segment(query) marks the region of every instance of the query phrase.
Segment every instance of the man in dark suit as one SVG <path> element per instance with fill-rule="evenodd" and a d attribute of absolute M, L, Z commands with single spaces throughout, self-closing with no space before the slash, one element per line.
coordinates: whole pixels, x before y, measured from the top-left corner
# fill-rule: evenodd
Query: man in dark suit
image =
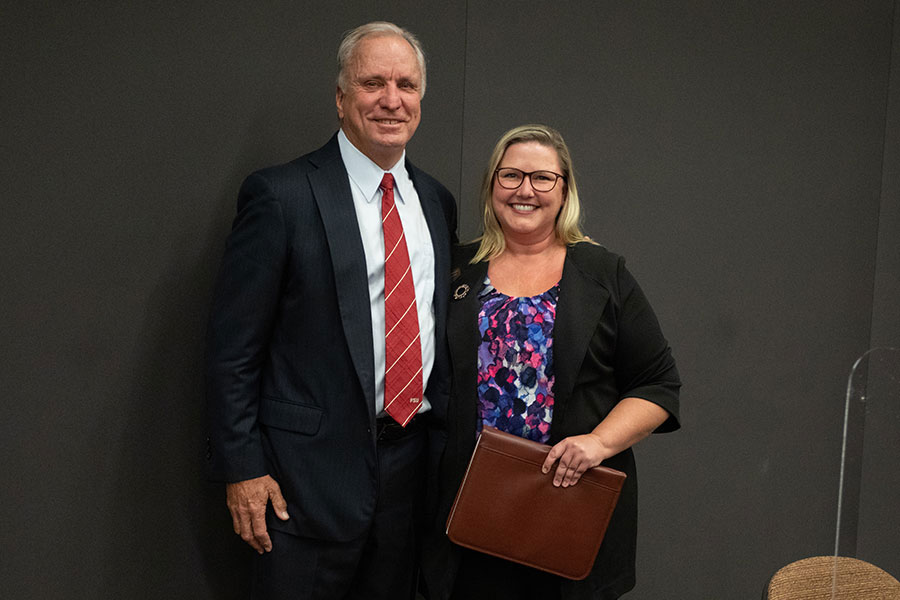
<path fill-rule="evenodd" d="M 227 482 L 227 500 L 235 531 L 260 554 L 254 565 L 253 598 L 354 599 L 413 598 L 415 575 L 416 520 L 421 509 L 429 441 L 430 423 L 446 410 L 449 376 L 444 344 L 450 245 L 455 240 L 456 212 L 454 199 L 442 185 L 406 160 L 404 148 L 418 126 L 426 78 L 424 56 L 416 37 L 396 25 L 377 21 L 348 32 L 340 47 L 336 104 L 342 128 L 324 147 L 289 163 L 255 172 L 246 179 L 239 194 L 237 213 L 217 281 L 209 328 L 207 368 L 210 435 L 209 467 L 214 478 Z M 405 309 L 398 311 L 395 290 L 406 290 Z M 397 331 L 409 338 L 398 352 Z"/>

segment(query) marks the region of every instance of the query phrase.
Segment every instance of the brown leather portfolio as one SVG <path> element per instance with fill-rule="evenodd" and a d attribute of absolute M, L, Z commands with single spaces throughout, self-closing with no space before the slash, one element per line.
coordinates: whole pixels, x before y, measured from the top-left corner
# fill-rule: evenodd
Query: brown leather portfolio
<path fill-rule="evenodd" d="M 601 466 L 586 470 L 576 485 L 565 488 L 552 485 L 554 470 L 544 475 L 540 469 L 551 447 L 485 426 L 480 436 L 447 522 L 447 534 L 452 541 L 462 546 L 572 579 L 583 579 L 589 574 L 616 504 L 626 475 L 620 471 Z"/>

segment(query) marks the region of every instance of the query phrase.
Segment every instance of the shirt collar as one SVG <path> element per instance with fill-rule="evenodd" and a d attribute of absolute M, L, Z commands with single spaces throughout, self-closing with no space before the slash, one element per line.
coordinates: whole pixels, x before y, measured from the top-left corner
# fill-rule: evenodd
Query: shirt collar
<path fill-rule="evenodd" d="M 350 179 L 352 183 L 356 185 L 368 204 L 376 198 L 385 171 L 353 145 L 341 128 L 337 135 L 341 156 Z M 411 197 L 414 187 L 405 166 L 405 149 L 402 155 L 395 165 L 388 170 L 395 178 L 395 200 L 399 194 L 400 201 L 405 203 L 406 199 Z"/>

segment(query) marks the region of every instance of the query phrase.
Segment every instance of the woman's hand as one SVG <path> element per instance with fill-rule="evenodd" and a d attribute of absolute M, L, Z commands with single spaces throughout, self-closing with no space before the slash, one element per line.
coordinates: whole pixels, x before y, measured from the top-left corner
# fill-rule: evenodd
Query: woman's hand
<path fill-rule="evenodd" d="M 543 473 L 548 473 L 558 459 L 559 461 L 553 481 L 554 486 L 567 487 L 576 483 L 587 469 L 597 466 L 603 461 L 630 447 L 648 435 L 663 423 L 668 418 L 668 412 L 661 407 L 642 398 L 630 397 L 621 400 L 606 417 L 588 434 L 573 436 L 564 439 L 552 447 L 542 467 Z"/>
<path fill-rule="evenodd" d="M 599 436 L 593 433 L 569 437 L 564 439 L 552 447 L 542 467 L 542 473 L 549 473 L 555 462 L 559 461 L 553 480 L 553 485 L 565 487 L 576 484 L 584 472 L 590 468 L 597 466 L 604 460 L 613 454 L 603 443 Z"/>

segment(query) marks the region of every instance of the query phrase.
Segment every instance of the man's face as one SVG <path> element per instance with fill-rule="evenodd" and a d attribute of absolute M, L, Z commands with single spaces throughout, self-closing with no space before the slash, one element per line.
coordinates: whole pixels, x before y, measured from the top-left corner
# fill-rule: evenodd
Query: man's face
<path fill-rule="evenodd" d="M 402 37 L 390 35 L 364 38 L 359 44 L 346 74 L 348 90 L 337 88 L 336 105 L 343 129 L 349 140 L 360 150 L 382 168 L 387 169 L 396 163 L 420 122 L 420 103 L 421 75 L 414 50 Z"/>

